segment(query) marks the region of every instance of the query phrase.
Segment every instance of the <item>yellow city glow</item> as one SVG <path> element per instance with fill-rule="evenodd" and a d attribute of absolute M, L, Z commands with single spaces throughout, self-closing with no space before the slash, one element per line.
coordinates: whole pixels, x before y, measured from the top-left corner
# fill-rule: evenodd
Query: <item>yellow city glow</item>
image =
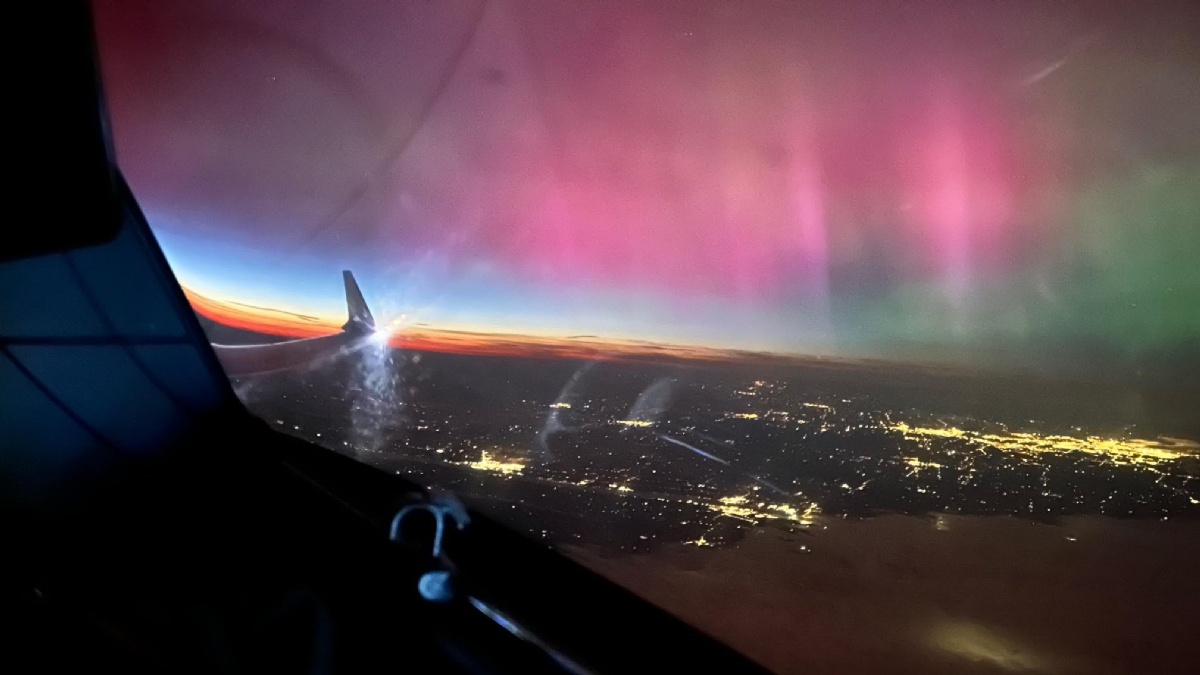
<path fill-rule="evenodd" d="M 479 460 L 472 462 L 467 462 L 461 463 L 472 469 L 493 472 L 508 475 L 521 473 L 525 467 L 523 462 L 515 460 L 507 460 L 507 461 L 495 459 L 491 453 L 484 449 Z"/>
<path fill-rule="evenodd" d="M 827 405 L 818 403 L 805 402 L 800 405 L 806 407 L 815 408 L 830 411 L 834 409 Z"/>
<path fill-rule="evenodd" d="M 708 504 L 706 506 L 722 515 L 751 522 L 756 518 L 766 517 L 753 508 L 744 505 L 749 501 L 745 496 L 738 496 L 736 497 L 727 497 L 719 499 L 717 504 Z"/>
<path fill-rule="evenodd" d="M 759 415 L 756 413 L 736 413 L 733 415 L 735 418 L 746 419 L 758 419 Z"/>
<path fill-rule="evenodd" d="M 721 515 L 750 523 L 763 520 L 786 520 L 803 526 L 812 525 L 820 508 L 814 503 L 809 503 L 802 511 L 792 504 L 767 502 L 763 501 L 753 502 L 746 496 L 739 495 L 719 498 L 715 503 L 695 502 Z"/>
<path fill-rule="evenodd" d="M 632 427 L 648 427 L 652 425 L 652 422 L 647 420 L 615 420 L 616 424 Z"/>
<path fill-rule="evenodd" d="M 611 483 L 608 487 L 619 492 L 632 492 L 632 488 L 625 485 L 621 485 L 616 483 Z"/>
<path fill-rule="evenodd" d="M 549 408 L 569 409 L 573 406 L 568 402 L 555 402 L 550 405 Z"/>
<path fill-rule="evenodd" d="M 800 511 L 790 504 L 768 504 L 766 508 L 783 514 L 786 519 L 802 525 L 810 525 L 814 522 L 816 513 L 820 513 L 816 503 L 810 503 L 803 512 Z"/>
<path fill-rule="evenodd" d="M 922 469 L 935 469 L 939 470 L 943 467 L 940 463 L 923 461 L 918 458 L 912 457 L 904 457 L 903 460 L 910 468 L 908 475 L 910 476 L 919 474 Z"/>
<path fill-rule="evenodd" d="M 683 544 L 688 545 L 694 545 L 700 547 L 710 547 L 715 545 L 707 540 L 702 536 L 695 540 L 687 541 L 683 542 Z"/>
<path fill-rule="evenodd" d="M 942 468 L 941 464 L 934 462 L 926 462 L 914 457 L 904 457 L 903 461 L 910 466 L 916 468 Z"/>
<path fill-rule="evenodd" d="M 1200 443 L 1183 439 L 1164 437 L 1153 439 L 1118 439 L 1095 436 L 1077 437 L 1058 435 L 1044 435 L 1030 432 L 983 433 L 952 427 L 918 427 L 899 422 L 888 426 L 892 430 L 901 432 L 906 438 L 917 441 L 932 438 L 957 438 L 976 445 L 1004 451 L 1025 454 L 1062 454 L 1076 452 L 1096 455 L 1105 460 L 1120 464 L 1154 465 L 1189 456 L 1200 454 Z M 933 464 L 920 462 L 914 458 L 904 458 L 910 466 L 924 468 Z"/>

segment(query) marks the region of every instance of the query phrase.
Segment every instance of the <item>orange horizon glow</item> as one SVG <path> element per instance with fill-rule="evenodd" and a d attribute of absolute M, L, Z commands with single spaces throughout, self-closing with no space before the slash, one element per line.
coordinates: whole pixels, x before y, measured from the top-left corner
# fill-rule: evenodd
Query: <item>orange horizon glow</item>
<path fill-rule="evenodd" d="M 409 326 L 391 333 L 388 339 L 389 346 L 403 349 L 473 355 L 602 360 L 677 360 L 727 361 L 780 357 L 772 353 L 612 338 L 591 337 L 587 338 L 489 332 Z M 209 298 L 184 287 L 185 295 L 196 312 L 208 319 L 230 327 L 283 337 L 308 338 L 337 333 L 342 325 L 335 320 Z"/>
<path fill-rule="evenodd" d="M 317 337 L 337 332 L 341 329 L 340 324 L 319 318 L 285 311 L 252 306 L 230 301 L 213 300 L 183 286 L 184 293 L 194 311 L 204 317 L 227 326 L 271 335 L 300 338 Z"/>
<path fill-rule="evenodd" d="M 416 325 L 390 331 L 387 342 L 392 348 L 463 355 L 660 363 L 677 362 L 769 365 L 781 367 L 800 366 L 807 368 L 886 368 L 893 374 L 905 372 L 937 377 L 977 377 L 984 373 L 999 376 L 1006 373 L 935 360 L 902 360 L 822 354 L 801 354 L 656 342 L 645 340 L 588 336 L 563 336 L 464 330 Z M 183 287 L 186 298 L 199 315 L 226 326 L 277 336 L 300 339 L 335 334 L 342 330 L 341 317 L 322 317 L 246 304 L 231 300 L 215 300 Z"/>

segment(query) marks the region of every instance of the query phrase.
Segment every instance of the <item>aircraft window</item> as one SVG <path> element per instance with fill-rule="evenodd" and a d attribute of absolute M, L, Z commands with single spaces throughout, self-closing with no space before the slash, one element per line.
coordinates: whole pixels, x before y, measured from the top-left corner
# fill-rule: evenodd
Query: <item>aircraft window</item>
<path fill-rule="evenodd" d="M 470 1 L 427 3 L 132 3 L 94 2 L 102 69 L 119 163 L 246 407 L 278 429 L 458 496 L 640 594 L 778 672 L 1169 672 L 1197 661 L 1194 612 L 1200 601 L 1200 249 L 1200 47 L 1195 6 L 1025 3 Z"/>

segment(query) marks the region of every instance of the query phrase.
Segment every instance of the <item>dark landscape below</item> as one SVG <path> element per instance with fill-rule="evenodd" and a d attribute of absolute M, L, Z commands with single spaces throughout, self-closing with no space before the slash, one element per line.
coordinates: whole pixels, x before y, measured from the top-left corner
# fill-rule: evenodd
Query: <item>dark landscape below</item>
<path fill-rule="evenodd" d="M 425 484 L 454 490 L 469 503 L 622 584 L 781 673 L 1006 672 L 1057 673 L 1185 672 L 1200 656 L 1193 639 L 1200 589 L 1194 569 L 1200 554 L 1200 451 L 1187 411 L 1195 392 L 1164 394 L 1080 383 L 925 374 L 906 368 L 872 373 L 863 369 L 693 366 L 543 360 L 410 352 L 370 345 L 312 368 L 238 379 L 234 387 L 250 409 L 277 428 Z"/>

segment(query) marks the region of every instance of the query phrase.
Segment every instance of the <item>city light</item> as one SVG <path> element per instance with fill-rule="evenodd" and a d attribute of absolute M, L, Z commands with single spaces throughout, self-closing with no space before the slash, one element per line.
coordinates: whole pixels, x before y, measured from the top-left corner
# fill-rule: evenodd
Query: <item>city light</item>
<path fill-rule="evenodd" d="M 480 459 L 475 461 L 460 463 L 465 466 L 474 470 L 491 472 L 506 475 L 512 475 L 521 474 L 525 467 L 525 463 L 514 460 L 503 460 L 495 458 L 491 452 L 483 450 L 480 455 Z"/>
<path fill-rule="evenodd" d="M 1081 437 L 1058 435 L 1045 435 L 1032 432 L 1012 432 L 990 433 L 970 431 L 955 427 L 928 427 L 912 426 L 903 422 L 897 422 L 887 427 L 903 434 L 905 438 L 922 442 L 932 438 L 945 439 L 957 439 L 983 449 L 989 448 L 1007 452 L 1029 455 L 1082 453 L 1097 456 L 1105 461 L 1116 463 L 1154 466 L 1200 453 L 1200 443 L 1183 439 L 1163 437 L 1155 439 L 1121 438 L 1108 438 L 1092 435 Z M 916 468 L 935 467 L 939 465 L 906 457 L 907 464 Z"/>

